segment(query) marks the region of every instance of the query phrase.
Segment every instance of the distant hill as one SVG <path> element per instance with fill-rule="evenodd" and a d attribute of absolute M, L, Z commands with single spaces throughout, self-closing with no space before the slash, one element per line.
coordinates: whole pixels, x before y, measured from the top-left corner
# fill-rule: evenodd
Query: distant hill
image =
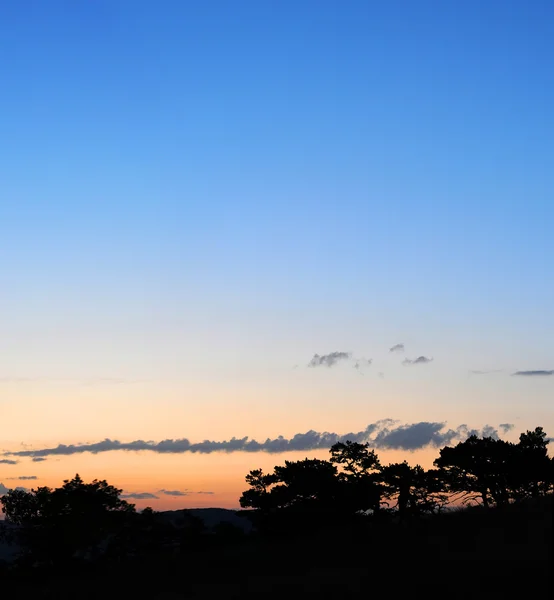
<path fill-rule="evenodd" d="M 252 525 L 249 519 L 240 515 L 241 511 L 232 510 L 220 508 L 197 508 L 195 509 L 186 509 L 167 511 L 163 511 L 156 513 L 157 519 L 162 519 L 177 526 L 184 525 L 188 517 L 192 517 L 200 519 L 208 531 L 213 531 L 216 526 L 225 523 L 236 527 L 248 534 L 252 529 Z"/>

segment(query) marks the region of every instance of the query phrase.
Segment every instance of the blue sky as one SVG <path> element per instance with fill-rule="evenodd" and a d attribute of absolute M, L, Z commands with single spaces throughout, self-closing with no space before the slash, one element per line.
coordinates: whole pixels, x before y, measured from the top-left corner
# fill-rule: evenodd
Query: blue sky
<path fill-rule="evenodd" d="M 74 420 L 101 401 L 106 411 L 149 410 L 160 402 L 178 405 L 184 428 L 190 412 L 209 411 L 190 437 L 209 435 L 214 422 L 208 398 L 255 416 L 257 432 L 271 426 L 271 412 L 281 394 L 316 415 L 319 397 L 334 391 L 358 415 L 369 396 L 369 411 L 386 401 L 396 417 L 427 395 L 445 418 L 468 402 L 467 420 L 503 422 L 503 401 L 516 413 L 523 403 L 554 423 L 549 405 L 554 377 L 521 381 L 507 376 L 515 370 L 554 369 L 552 238 L 554 140 L 554 5 L 546 1 L 237 2 L 29 1 L 4 4 L 0 10 L 0 353 L 10 414 L 19 414 L 22 438 L 26 403 L 43 401 L 59 416 L 77 401 Z M 375 360 L 365 378 L 290 370 L 298 363 L 304 368 L 314 353 L 349 351 Z M 94 392 L 78 401 L 75 389 L 52 392 L 52 381 L 111 377 L 148 382 L 153 388 Z M 433 356 L 433 363 L 407 370 L 389 362 L 388 347 L 405 342 L 407 356 Z M 470 369 L 505 369 L 504 376 L 467 382 Z M 72 441 L 69 425 L 59 420 L 53 431 Z M 37 379 L 34 391 L 10 380 Z M 376 376 L 387 367 L 391 389 Z M 98 430 L 114 416 L 99 412 Z M 163 387 L 179 380 L 179 392 Z M 31 435 L 47 439 L 37 427 Z"/>

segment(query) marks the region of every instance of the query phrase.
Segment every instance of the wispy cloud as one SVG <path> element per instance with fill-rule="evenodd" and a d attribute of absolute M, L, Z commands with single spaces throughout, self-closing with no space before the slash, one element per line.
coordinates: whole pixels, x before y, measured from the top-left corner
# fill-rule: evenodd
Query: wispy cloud
<path fill-rule="evenodd" d="M 307 366 L 311 368 L 320 367 L 325 367 L 329 368 L 334 366 L 341 362 L 351 362 L 353 368 L 362 374 L 364 369 L 372 364 L 372 359 L 368 359 L 364 357 L 357 358 L 353 356 L 351 352 L 344 352 L 336 351 L 331 353 L 323 355 L 315 354 L 308 364 Z"/>
<path fill-rule="evenodd" d="M 212 495 L 216 492 L 210 491 L 199 491 L 195 493 L 197 494 L 204 495 Z"/>
<path fill-rule="evenodd" d="M 502 369 L 493 369 L 491 370 L 472 370 L 468 371 L 472 374 L 477 375 L 485 375 L 495 373 L 502 372 Z"/>
<path fill-rule="evenodd" d="M 13 465 L 18 464 L 18 462 L 17 460 L 7 459 L 0 459 L 0 464 Z"/>
<path fill-rule="evenodd" d="M 39 478 L 36 476 L 19 476 L 17 477 L 9 477 L 6 479 L 11 480 L 36 480 Z"/>
<path fill-rule="evenodd" d="M 436 447 L 466 438 L 471 434 L 499 436 L 497 430 L 487 425 L 481 430 L 471 430 L 465 425 L 461 425 L 455 429 L 446 429 L 446 422 L 424 422 L 402 425 L 391 419 L 384 419 L 369 425 L 361 431 L 341 434 L 329 432 L 319 432 L 312 430 L 287 438 L 280 436 L 274 439 L 268 438 L 262 442 L 246 437 L 220 441 L 205 441 L 193 443 L 186 438 L 164 440 L 158 443 L 140 440 L 125 442 L 107 439 L 101 442 L 89 444 L 61 445 L 52 448 L 30 449 L 4 453 L 9 456 L 26 457 L 49 456 L 65 456 L 86 453 L 95 454 L 114 451 L 147 451 L 163 454 L 174 454 L 191 453 L 208 454 L 216 452 L 246 452 L 253 453 L 262 452 L 274 454 L 295 451 L 328 449 L 334 444 L 341 441 L 368 442 L 375 448 L 391 449 L 398 448 L 413 450 L 430 446 Z"/>
<path fill-rule="evenodd" d="M 34 462 L 42 462 L 47 460 L 47 458 L 43 457 L 33 457 L 32 460 Z"/>
<path fill-rule="evenodd" d="M 313 368 L 322 366 L 331 367 L 342 361 L 350 360 L 352 356 L 351 352 L 346 352 L 337 351 L 327 354 L 323 355 L 315 354 L 311 360 L 308 364 L 308 366 Z"/>
<path fill-rule="evenodd" d="M 355 369 L 361 374 L 363 374 L 363 371 L 365 367 L 369 367 L 372 363 L 372 359 L 360 358 L 355 360 L 353 367 Z"/>
<path fill-rule="evenodd" d="M 389 352 L 404 352 L 405 348 L 404 344 L 403 343 L 400 343 L 396 344 L 389 349 Z"/>
<path fill-rule="evenodd" d="M 553 376 L 554 374 L 554 370 L 525 370 L 523 371 L 517 371 L 512 375 L 517 376 Z"/>
<path fill-rule="evenodd" d="M 429 363 L 433 361 L 433 358 L 431 358 L 424 356 L 420 356 L 415 359 L 408 359 L 406 358 L 403 362 L 404 365 L 414 365 L 425 364 Z"/>
<path fill-rule="evenodd" d="M 173 490 L 169 490 L 161 489 L 163 490 L 159 490 L 159 493 L 170 496 L 179 497 L 187 496 L 191 493 L 188 491 Z"/>
<path fill-rule="evenodd" d="M 506 423 L 503 423 L 499 424 L 499 430 L 500 428 L 503 433 L 506 433 L 514 429 L 514 424 Z"/>
<path fill-rule="evenodd" d="M 159 499 L 159 497 L 152 493 L 146 492 L 130 492 L 121 495 L 121 498 L 126 499 L 144 500 L 151 499 Z"/>

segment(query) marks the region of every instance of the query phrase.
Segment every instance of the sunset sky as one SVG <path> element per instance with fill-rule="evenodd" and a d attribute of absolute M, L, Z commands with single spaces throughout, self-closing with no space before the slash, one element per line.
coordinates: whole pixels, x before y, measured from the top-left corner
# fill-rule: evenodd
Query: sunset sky
<path fill-rule="evenodd" d="M 260 1 L 20 0 L 0 5 L 0 492 L 11 487 L 57 486 L 77 472 L 85 479 L 107 479 L 141 508 L 147 505 L 159 510 L 193 506 L 237 507 L 247 471 L 305 457 L 327 457 L 328 441 L 353 432 L 373 444 L 384 462 L 404 459 L 430 467 L 443 443 L 457 443 L 473 429 L 515 441 L 521 431 L 540 425 L 554 436 L 554 68 L 554 4 L 548 0 Z"/>

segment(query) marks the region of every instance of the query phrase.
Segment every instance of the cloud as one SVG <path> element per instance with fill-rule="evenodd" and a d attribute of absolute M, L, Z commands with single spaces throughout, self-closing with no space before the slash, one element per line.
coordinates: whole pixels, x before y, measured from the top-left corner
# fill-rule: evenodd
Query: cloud
<path fill-rule="evenodd" d="M 512 374 L 515 376 L 553 376 L 554 374 L 554 370 L 530 370 L 526 371 L 518 371 Z"/>
<path fill-rule="evenodd" d="M 36 476 L 19 476 L 17 477 L 9 477 L 6 479 L 11 480 L 36 480 L 39 478 Z"/>
<path fill-rule="evenodd" d="M 10 459 L 0 459 L 0 464 L 6 464 L 13 465 L 18 464 L 18 461 Z"/>
<path fill-rule="evenodd" d="M 498 432 L 496 429 L 489 425 L 485 425 L 481 431 L 472 431 L 472 435 L 473 433 L 479 437 L 490 437 L 494 439 L 498 439 L 499 437 Z"/>
<path fill-rule="evenodd" d="M 308 366 L 313 368 L 314 367 L 324 366 L 331 367 L 337 364 L 338 362 L 346 360 L 350 360 L 352 355 L 350 352 L 344 352 L 337 351 L 324 355 L 315 354 L 309 363 Z"/>
<path fill-rule="evenodd" d="M 462 440 L 473 434 L 484 436 L 498 437 L 497 430 L 487 425 L 482 430 L 470 429 L 465 424 L 453 429 L 446 429 L 445 422 L 423 422 L 401 425 L 391 419 L 384 419 L 369 425 L 361 431 L 341 434 L 329 432 L 319 432 L 312 430 L 286 438 L 282 436 L 273 439 L 269 438 L 262 442 L 246 437 L 220 441 L 205 441 L 193 443 L 185 438 L 158 442 L 138 440 L 130 442 L 123 442 L 108 439 L 93 444 L 61 445 L 50 448 L 22 450 L 5 454 L 23 457 L 48 456 L 52 455 L 63 456 L 86 453 L 98 453 L 114 451 L 148 451 L 160 454 L 176 454 L 191 453 L 208 454 L 216 452 L 238 452 L 278 454 L 293 451 L 306 451 L 328 449 L 335 443 L 349 440 L 355 442 L 368 442 L 373 448 L 415 450 L 427 447 L 438 447 Z M 169 495 L 178 495 L 164 490 L 160 492 Z"/>
<path fill-rule="evenodd" d="M 147 500 L 145 499 L 159 499 L 159 497 L 154 494 L 147 492 L 131 492 L 129 493 L 123 494 L 122 493 L 121 498 L 126 499 Z"/>
<path fill-rule="evenodd" d="M 428 446 L 442 446 L 451 442 L 456 434 L 451 430 L 441 433 L 445 426 L 445 423 L 435 422 L 421 422 L 413 424 L 397 427 L 391 430 L 386 428 L 379 432 L 375 439 L 375 446 L 379 448 L 396 449 L 413 450 Z"/>
<path fill-rule="evenodd" d="M 216 492 L 210 491 L 199 491 L 195 493 L 197 494 L 204 495 L 212 495 Z"/>
<path fill-rule="evenodd" d="M 404 352 L 405 348 L 404 344 L 403 343 L 400 343 L 396 344 L 389 349 L 389 352 Z"/>
<path fill-rule="evenodd" d="M 169 490 L 161 489 L 163 490 L 159 490 L 159 493 L 162 493 L 169 496 L 180 497 L 187 496 L 191 493 L 189 491 Z"/>
<path fill-rule="evenodd" d="M 357 370 L 361 375 L 363 367 L 369 367 L 372 363 L 372 359 L 367 359 L 363 357 L 359 358 L 353 357 L 351 352 L 341 352 L 337 351 L 324 355 L 315 354 L 308 364 L 310 368 L 325 366 L 329 368 L 343 361 L 353 361 L 353 368 Z"/>
<path fill-rule="evenodd" d="M 427 364 L 433 361 L 433 358 L 429 358 L 424 356 L 420 356 L 415 359 L 411 360 L 412 359 L 405 359 L 402 364 L 407 365 Z"/>
<path fill-rule="evenodd" d="M 510 431 L 514 428 L 514 424 L 506 423 L 503 423 L 499 424 L 499 426 L 500 430 L 501 429 L 503 433 L 506 433 Z"/>
<path fill-rule="evenodd" d="M 487 425 L 481 430 L 469 430 L 465 424 L 459 426 L 455 429 L 446 429 L 446 422 L 420 422 L 412 424 L 398 426 L 392 429 L 384 426 L 373 439 L 368 440 L 375 448 L 384 449 L 398 449 L 412 451 L 428 447 L 438 448 L 466 439 L 473 434 L 485 437 L 490 436 L 498 439 L 498 432 L 493 428 Z"/>
<path fill-rule="evenodd" d="M 34 462 L 42 462 L 47 460 L 47 458 L 41 457 L 33 457 L 32 460 Z"/>
<path fill-rule="evenodd" d="M 361 359 L 356 359 L 353 368 L 357 370 L 363 375 L 362 371 L 364 367 L 370 367 L 372 363 L 372 359 L 360 358 Z"/>
<path fill-rule="evenodd" d="M 220 451 L 227 452 L 260 452 L 277 453 L 289 451 L 315 449 L 322 448 L 326 449 L 336 442 L 348 439 L 355 441 L 361 441 L 367 438 L 369 434 L 377 428 L 376 424 L 369 426 L 366 430 L 356 433 L 351 433 L 341 436 L 335 433 L 320 433 L 313 431 L 297 434 L 288 439 L 281 436 L 261 442 L 246 437 L 220 441 L 205 440 L 201 442 L 192 443 L 186 438 L 165 440 L 158 442 L 138 440 L 130 442 L 106 439 L 100 442 L 89 444 L 67 445 L 60 444 L 56 447 L 32 450 L 30 449 L 5 453 L 5 455 L 22 457 L 63 456 L 85 453 L 89 452 L 94 454 L 118 450 L 133 451 L 142 451 L 147 450 L 162 454 L 198 453 L 207 454 Z"/>
<path fill-rule="evenodd" d="M 493 373 L 497 373 L 502 371 L 502 369 L 494 369 L 492 370 L 470 370 L 470 373 L 476 375 L 485 375 Z"/>

